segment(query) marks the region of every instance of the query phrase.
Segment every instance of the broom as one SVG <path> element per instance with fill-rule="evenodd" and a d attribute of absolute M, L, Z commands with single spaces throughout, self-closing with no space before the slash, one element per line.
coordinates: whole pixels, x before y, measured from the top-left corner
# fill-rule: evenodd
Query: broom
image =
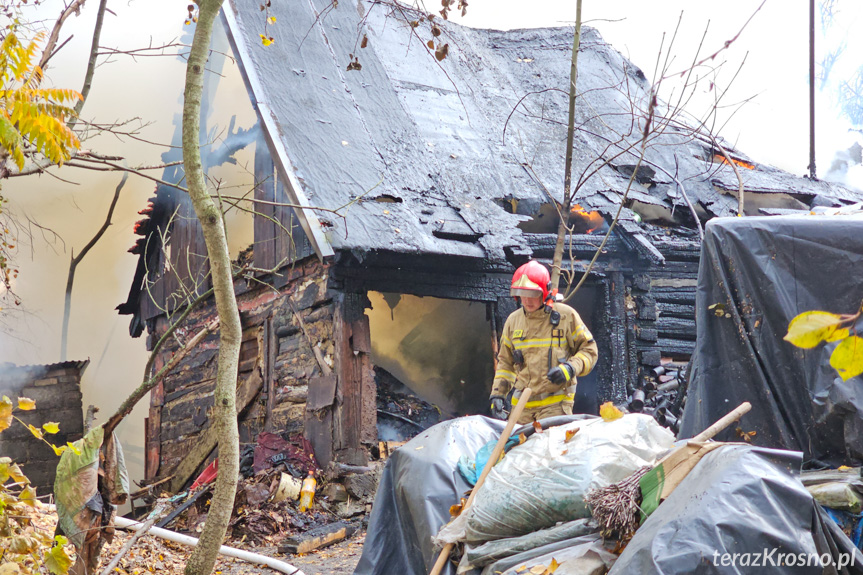
<path fill-rule="evenodd" d="M 476 494 L 484 482 L 493 467 L 497 462 L 511 434 L 514 427 L 526 405 L 531 395 L 531 388 L 525 388 L 520 395 L 518 403 L 513 409 L 509 417 L 506 425 L 495 447 L 473 489 L 467 500 L 463 506 L 462 513 L 466 512 L 472 504 Z M 453 543 L 448 543 L 441 551 L 430 573 L 432 575 L 439 575 L 446 564 L 454 545 Z"/>
<path fill-rule="evenodd" d="M 627 541 L 633 536 L 640 524 L 642 515 L 646 516 L 650 514 L 704 454 L 721 444 L 717 443 L 709 446 L 695 445 L 708 441 L 752 409 L 750 402 L 745 402 L 713 424 L 707 429 L 667 455 L 652 468 L 644 467 L 624 480 L 606 487 L 591 490 L 585 498 L 594 518 L 600 526 L 603 537 L 609 537 L 616 532 L 621 541 Z M 671 481 L 667 481 L 670 472 L 675 474 Z"/>

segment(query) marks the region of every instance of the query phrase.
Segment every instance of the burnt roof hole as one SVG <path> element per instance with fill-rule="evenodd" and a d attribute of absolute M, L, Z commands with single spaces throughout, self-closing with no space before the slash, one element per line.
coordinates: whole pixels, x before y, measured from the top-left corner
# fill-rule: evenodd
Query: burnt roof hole
<path fill-rule="evenodd" d="M 386 194 L 382 194 L 372 199 L 377 202 L 380 203 L 402 203 L 403 199 L 392 195 Z"/>
<path fill-rule="evenodd" d="M 639 165 L 635 179 L 638 183 L 647 186 L 654 184 L 654 179 L 657 172 L 649 166 L 643 165 Z M 621 165 L 614 166 L 618 173 L 627 178 L 631 178 L 633 173 L 637 165 L 623 164 Z"/>
<path fill-rule="evenodd" d="M 518 228 L 527 233 L 556 233 L 559 225 L 560 217 L 556 208 L 550 203 L 544 203 L 539 206 L 537 210 L 525 213 L 518 209 L 517 213 L 531 216 L 531 219 L 519 223 Z"/>

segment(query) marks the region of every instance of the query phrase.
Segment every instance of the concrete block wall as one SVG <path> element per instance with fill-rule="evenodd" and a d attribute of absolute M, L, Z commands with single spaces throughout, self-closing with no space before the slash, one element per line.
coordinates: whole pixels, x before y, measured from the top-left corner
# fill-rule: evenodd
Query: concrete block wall
<path fill-rule="evenodd" d="M 81 378 L 88 364 L 88 361 L 71 361 L 48 365 L 18 366 L 8 363 L 0 364 L 0 396 L 8 396 L 16 406 L 18 397 L 28 397 L 36 402 L 36 410 L 22 412 L 15 409 L 15 414 L 23 421 L 38 428 L 48 422 L 58 422 L 61 432 L 45 437 L 57 446 L 82 438 L 83 431 L 83 416 L 81 386 Z M 37 490 L 38 495 L 43 496 L 53 493 L 53 485 L 59 458 L 50 447 L 32 435 L 30 431 L 18 422 L 13 422 L 12 426 L 0 434 L 0 456 L 9 457 L 19 465 Z"/>

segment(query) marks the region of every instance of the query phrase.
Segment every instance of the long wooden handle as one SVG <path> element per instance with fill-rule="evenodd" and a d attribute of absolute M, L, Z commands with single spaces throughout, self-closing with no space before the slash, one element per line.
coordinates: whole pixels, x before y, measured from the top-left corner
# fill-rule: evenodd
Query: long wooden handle
<path fill-rule="evenodd" d="M 506 425 L 495 447 L 462 510 L 463 514 L 471 505 L 479 488 L 483 485 L 484 481 L 499 458 L 512 432 L 532 393 L 530 388 L 525 388 L 522 392 L 517 404 L 510 414 Z M 429 575 L 439 575 L 446 563 L 454 545 L 455 544 L 451 543 L 446 545 L 442 550 Z"/>
<path fill-rule="evenodd" d="M 745 414 L 751 410 L 751 403 L 745 402 L 713 424 L 701 433 L 691 439 L 690 441 L 699 442 L 707 441 L 711 439 Z"/>

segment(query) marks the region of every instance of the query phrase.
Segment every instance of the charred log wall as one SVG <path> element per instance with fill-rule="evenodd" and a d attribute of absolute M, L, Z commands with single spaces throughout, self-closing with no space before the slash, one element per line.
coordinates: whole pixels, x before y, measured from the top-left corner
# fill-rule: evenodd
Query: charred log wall
<path fill-rule="evenodd" d="M 308 418 L 307 400 L 318 401 L 312 418 L 335 402 L 335 387 L 328 388 L 326 377 L 335 364 L 337 339 L 334 329 L 336 306 L 333 293 L 327 289 L 329 268 L 312 256 L 282 271 L 281 289 L 274 289 L 266 284 L 275 283 L 267 277 L 247 283 L 245 279 L 235 282 L 243 330 L 238 379 L 238 405 L 241 442 L 252 442 L 260 431 L 302 431 Z M 209 429 L 218 351 L 218 334 L 213 334 L 192 350 L 179 366 L 167 374 L 151 394 L 146 443 L 146 475 L 148 479 L 168 475 L 202 442 Z M 212 301 L 190 315 L 176 338 L 159 353 L 154 369 L 158 370 L 184 342 L 215 318 L 216 312 Z M 163 334 L 168 325 L 168 319 L 162 315 L 156 322 L 156 336 Z"/>
<path fill-rule="evenodd" d="M 590 281 L 599 286 L 602 297 L 593 313 L 594 335 L 599 345 L 600 356 L 597 368 L 599 381 L 597 402 L 611 401 L 622 403 L 637 389 L 657 385 L 654 369 L 667 361 L 686 362 L 694 349 L 695 335 L 695 293 L 700 253 L 700 241 L 696 238 L 668 236 L 652 237 L 646 232 L 638 236 L 642 245 L 649 245 L 651 250 L 637 250 L 613 234 L 593 269 Z M 576 280 L 586 268 L 602 238 L 595 235 L 573 235 L 567 243 L 563 266 L 576 272 Z M 551 234 L 526 234 L 533 257 L 550 266 L 556 236 Z"/>
<path fill-rule="evenodd" d="M 0 366 L 0 397 L 8 395 L 16 406 L 18 397 L 25 397 L 36 401 L 36 410 L 15 413 L 21 420 L 38 428 L 48 422 L 58 422 L 60 429 L 59 433 L 45 437 L 58 447 L 82 437 L 84 425 L 82 407 L 81 378 L 89 361 L 75 362 L 70 361 L 46 366 Z M 48 445 L 36 438 L 24 426 L 15 422 L 0 435 L 0 453 L 18 463 L 40 495 L 53 494 L 53 485 L 59 458 Z"/>

